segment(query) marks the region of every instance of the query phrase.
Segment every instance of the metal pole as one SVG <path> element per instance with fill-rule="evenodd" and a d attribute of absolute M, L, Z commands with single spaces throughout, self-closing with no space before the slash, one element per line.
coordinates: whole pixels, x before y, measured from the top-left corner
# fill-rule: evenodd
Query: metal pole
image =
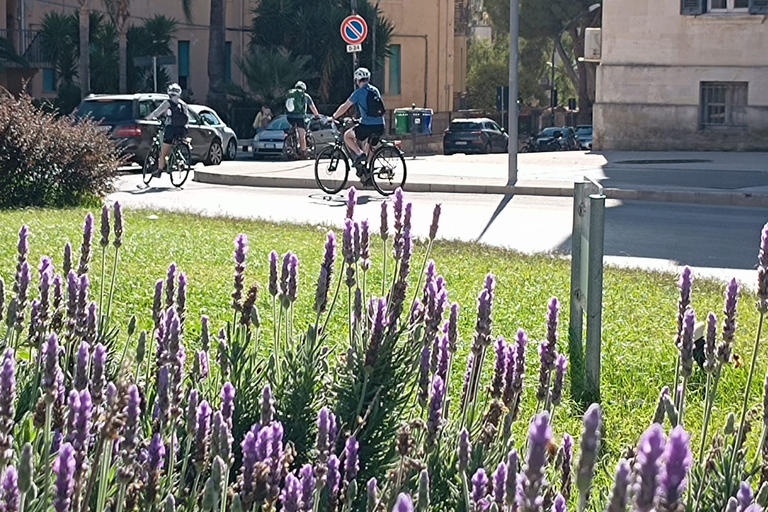
<path fill-rule="evenodd" d="M 557 41 L 556 39 L 553 45 L 551 64 L 550 96 L 551 118 L 551 125 L 555 126 L 556 121 L 555 116 L 555 106 L 556 108 L 555 99 L 555 63 L 556 53 Z"/>
<path fill-rule="evenodd" d="M 589 195 L 590 208 L 589 229 L 589 269 L 587 297 L 587 331 L 586 354 L 586 387 L 583 398 L 591 403 L 600 401 L 601 347 L 602 305 L 603 283 L 604 226 L 605 220 L 605 195 Z"/>
<path fill-rule="evenodd" d="M 519 0 L 510 0 L 510 45 L 509 68 L 509 92 L 508 125 L 509 143 L 508 152 L 509 156 L 508 169 L 508 184 L 514 184 L 517 180 L 517 156 L 519 143 L 518 138 L 518 79 L 519 45 L 518 39 L 519 33 Z"/>
<path fill-rule="evenodd" d="M 158 92 L 157 83 L 157 57 L 153 55 L 153 74 L 154 92 L 156 93 Z"/>
<path fill-rule="evenodd" d="M 359 57 L 357 52 L 352 52 L 353 64 L 353 72 L 358 68 L 359 64 Z M 351 0 L 351 5 L 352 15 L 357 14 L 357 0 Z M 354 86 L 353 90 L 356 89 L 357 85 L 353 79 Z"/>
<path fill-rule="evenodd" d="M 576 401 L 580 399 L 584 389 L 583 331 L 583 311 L 582 302 L 584 292 L 581 288 L 582 248 L 582 239 L 585 208 L 584 203 L 586 195 L 586 183 L 577 181 L 574 185 L 573 218 L 573 226 L 571 240 L 571 276 L 570 287 L 571 291 L 569 327 L 569 355 L 571 371 L 571 392 Z"/>

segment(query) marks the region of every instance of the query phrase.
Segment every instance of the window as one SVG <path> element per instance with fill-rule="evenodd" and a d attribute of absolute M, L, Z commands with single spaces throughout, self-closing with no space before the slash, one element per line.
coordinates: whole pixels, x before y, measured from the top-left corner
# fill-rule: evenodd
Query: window
<path fill-rule="evenodd" d="M 706 129 L 711 129 L 746 126 L 746 113 L 748 84 L 744 82 L 701 82 L 700 104 L 701 108 L 701 128 Z"/>
<path fill-rule="evenodd" d="M 708 10 L 711 12 L 730 12 L 747 11 L 749 7 L 749 0 L 709 0 Z"/>
<path fill-rule="evenodd" d="M 401 94 L 401 45 L 390 45 L 389 70 L 388 94 L 397 95 Z"/>
<path fill-rule="evenodd" d="M 43 68 L 43 93 L 52 93 L 56 91 L 56 82 L 55 69 L 49 68 Z"/>
<path fill-rule="evenodd" d="M 226 66 L 225 83 L 232 83 L 232 42 L 225 42 L 225 60 Z"/>
<path fill-rule="evenodd" d="M 202 120 L 208 125 L 214 126 L 222 124 L 220 120 L 210 111 L 202 111 L 199 115 Z"/>
<path fill-rule="evenodd" d="M 190 74 L 190 41 L 179 41 L 178 42 L 178 67 L 179 85 L 184 89 L 188 88 L 188 81 Z"/>

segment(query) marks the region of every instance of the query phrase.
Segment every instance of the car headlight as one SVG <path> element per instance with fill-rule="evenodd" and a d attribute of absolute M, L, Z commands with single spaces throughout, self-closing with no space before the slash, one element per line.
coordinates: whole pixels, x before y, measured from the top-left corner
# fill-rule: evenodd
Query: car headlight
<path fill-rule="evenodd" d="M 259 135 L 255 135 L 253 139 L 254 144 L 255 142 L 259 142 L 260 138 L 260 136 Z"/>

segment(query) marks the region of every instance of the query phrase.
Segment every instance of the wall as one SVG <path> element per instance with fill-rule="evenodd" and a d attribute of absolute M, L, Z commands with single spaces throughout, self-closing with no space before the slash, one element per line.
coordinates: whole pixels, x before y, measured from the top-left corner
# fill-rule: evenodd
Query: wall
<path fill-rule="evenodd" d="M 768 61 L 763 50 L 768 47 L 768 33 L 764 16 L 741 14 L 706 14 L 698 16 L 679 15 L 679 1 L 659 0 L 613 0 L 603 5 L 602 59 L 597 71 L 597 99 L 594 111 L 595 149 L 661 150 L 768 150 Z M 748 82 L 747 129 L 713 132 L 699 129 L 700 85 L 702 81 Z"/>

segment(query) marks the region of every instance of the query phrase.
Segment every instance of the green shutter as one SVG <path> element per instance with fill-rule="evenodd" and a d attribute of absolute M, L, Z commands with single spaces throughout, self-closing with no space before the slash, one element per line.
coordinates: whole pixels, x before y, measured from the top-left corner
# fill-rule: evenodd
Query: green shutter
<path fill-rule="evenodd" d="M 768 0 L 750 0 L 749 5 L 749 14 L 768 14 Z"/>
<path fill-rule="evenodd" d="M 401 94 L 401 45 L 390 45 L 389 70 L 389 81 L 387 90 L 388 94 L 397 95 Z"/>
<path fill-rule="evenodd" d="M 696 15 L 703 14 L 706 10 L 706 0 L 681 0 L 681 15 Z"/>
<path fill-rule="evenodd" d="M 178 43 L 178 73 L 179 77 L 190 77 L 190 41 L 183 41 L 179 40 Z"/>

